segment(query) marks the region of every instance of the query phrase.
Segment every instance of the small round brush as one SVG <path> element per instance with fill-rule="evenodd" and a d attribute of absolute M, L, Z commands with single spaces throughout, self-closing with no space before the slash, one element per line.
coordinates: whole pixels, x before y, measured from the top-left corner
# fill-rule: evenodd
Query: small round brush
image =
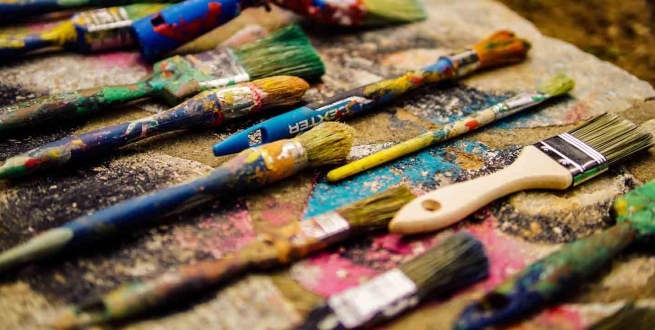
<path fill-rule="evenodd" d="M 450 237 L 416 258 L 374 278 L 363 284 L 329 297 L 327 302 L 310 312 L 306 321 L 300 328 L 305 329 L 352 329 L 369 327 L 394 317 L 426 300 L 450 293 L 486 278 L 489 270 L 489 262 L 482 243 L 468 233 L 462 232 Z"/>
<path fill-rule="evenodd" d="M 289 264 L 332 245 L 360 235 L 365 232 L 384 229 L 395 212 L 414 197 L 407 186 L 400 186 L 329 212 L 264 233 L 260 233 L 256 239 L 238 252 L 221 260 L 209 261 L 183 267 L 175 271 L 165 273 L 151 281 L 131 283 L 115 290 L 100 298 L 93 299 L 71 309 L 63 315 L 57 324 L 61 328 L 78 327 L 131 317 L 173 301 L 192 299 L 197 294 L 208 289 L 240 277 L 249 272 L 269 269 Z"/>
<path fill-rule="evenodd" d="M 49 230 L 20 245 L 0 254 L 0 270 L 73 249 L 91 246 L 99 240 L 124 233 L 146 223 L 153 223 L 147 219 L 157 219 L 198 205 L 228 194 L 234 194 L 256 189 L 298 173 L 306 168 L 342 163 L 349 153 L 354 137 L 353 128 L 339 123 L 326 123 L 294 139 L 284 140 L 249 149 L 242 152 L 207 174 L 187 182 L 124 201 L 89 215 L 83 216 L 60 227 Z"/>

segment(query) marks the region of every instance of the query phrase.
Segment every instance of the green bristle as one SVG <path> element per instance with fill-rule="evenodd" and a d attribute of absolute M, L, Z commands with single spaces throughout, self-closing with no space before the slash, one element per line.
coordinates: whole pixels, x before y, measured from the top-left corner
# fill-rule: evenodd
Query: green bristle
<path fill-rule="evenodd" d="M 653 146 L 653 136 L 637 125 L 616 115 L 610 114 L 604 114 L 570 131 L 569 133 L 594 149 L 605 157 L 609 166 L 615 165 L 632 156 Z"/>
<path fill-rule="evenodd" d="M 416 197 L 407 186 L 401 185 L 399 187 L 388 189 L 383 192 L 348 205 L 338 209 L 337 211 L 343 218 L 347 220 L 352 228 L 371 230 L 376 230 L 386 228 L 394 214 L 403 206 Z"/>
<path fill-rule="evenodd" d="M 562 94 L 567 93 L 573 89 L 575 85 L 574 80 L 563 73 L 558 74 L 546 82 L 536 88 L 539 93 L 550 95 L 548 96 L 552 97 L 557 96 Z"/>
<path fill-rule="evenodd" d="M 489 270 L 489 262 L 481 242 L 466 232 L 460 232 L 448 238 L 432 249 L 410 261 L 399 266 L 400 270 L 417 285 L 419 295 L 428 293 L 432 295 L 451 291 L 470 284 L 486 277 Z"/>
<path fill-rule="evenodd" d="M 281 29 L 264 38 L 236 47 L 232 49 L 240 65 L 244 67 L 251 79 L 257 79 L 274 76 L 285 75 L 300 77 L 306 80 L 314 80 L 320 78 L 325 72 L 324 64 L 304 33 L 297 25 L 291 26 Z"/>
<path fill-rule="evenodd" d="M 368 13 L 366 19 L 366 23 L 377 23 L 400 22 L 413 22 L 423 20 L 427 17 L 423 4 L 421 0 L 363 0 L 364 4 Z"/>

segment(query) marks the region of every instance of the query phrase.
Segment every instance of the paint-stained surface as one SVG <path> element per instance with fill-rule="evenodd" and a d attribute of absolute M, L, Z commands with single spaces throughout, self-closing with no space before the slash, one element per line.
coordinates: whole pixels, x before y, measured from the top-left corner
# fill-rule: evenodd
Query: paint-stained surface
<path fill-rule="evenodd" d="M 244 197 L 232 196 L 170 222 L 127 234 L 114 244 L 23 269 L 4 276 L 0 285 L 0 328 L 35 328 L 49 313 L 94 294 L 104 294 L 129 280 L 144 280 L 183 264 L 219 258 L 253 240 L 260 232 L 340 207 L 399 183 L 406 183 L 417 193 L 495 171 L 512 162 L 520 147 L 571 129 L 572 125 L 607 110 L 640 123 L 655 117 L 654 91 L 648 84 L 565 43 L 541 36 L 533 26 L 498 3 L 487 0 L 426 0 L 430 18 L 425 22 L 364 31 L 340 30 L 326 36 L 324 28 L 303 25 L 326 64 L 327 75 L 304 97 L 307 102 L 321 101 L 337 93 L 433 63 L 439 57 L 476 42 L 498 29 L 508 28 L 534 43 L 526 63 L 479 74 L 455 84 L 435 86 L 416 91 L 379 111 L 349 121 L 356 129 L 356 158 L 374 152 L 378 146 L 406 139 L 527 90 L 562 70 L 577 81 L 571 97 L 548 103 L 498 124 L 388 164 L 331 187 L 325 180 L 326 169 L 312 170 Z M 655 177 L 655 156 L 645 156 L 579 187 L 562 192 L 530 191 L 509 196 L 476 213 L 455 229 L 466 228 L 484 243 L 491 261 L 490 278 L 445 301 L 430 302 L 390 324 L 388 328 L 450 329 L 451 323 L 466 305 L 531 263 L 557 250 L 561 244 L 615 224 L 608 212 L 617 196 Z M 222 128 L 166 134 L 127 148 L 107 160 L 82 163 L 66 171 L 0 185 L 0 250 L 73 218 L 136 195 L 199 175 L 229 159 L 212 156 L 211 146 L 264 117 Z M 299 321 L 323 297 L 356 285 L 424 251 L 452 233 L 451 229 L 439 233 L 407 238 L 381 234 L 350 241 L 279 272 L 246 278 L 221 291 L 211 290 L 188 305 L 126 325 L 131 329 L 210 328 L 229 329 L 288 328 Z M 613 264 L 563 300 L 564 305 L 547 309 L 523 324 L 525 329 L 581 329 L 618 310 L 626 300 L 653 301 L 655 277 L 655 261 L 651 249 L 635 247 L 623 252 Z M 17 101 L 16 96 L 43 95 L 99 85 L 131 83 L 148 72 L 135 53 L 125 52 L 89 57 L 67 54 L 26 60 L 0 69 L 2 105 Z M 164 109 L 154 103 L 137 103 L 116 112 L 40 136 L 24 136 L 0 141 L 2 159 L 62 137 L 142 117 L 144 112 Z"/>

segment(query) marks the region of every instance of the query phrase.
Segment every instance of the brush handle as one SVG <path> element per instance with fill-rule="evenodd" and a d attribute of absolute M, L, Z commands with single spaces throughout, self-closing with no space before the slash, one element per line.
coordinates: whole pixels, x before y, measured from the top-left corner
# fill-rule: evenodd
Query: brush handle
<path fill-rule="evenodd" d="M 450 57 L 442 57 L 438 62 L 423 69 L 409 72 L 402 76 L 373 83 L 342 93 L 322 101 L 316 102 L 278 116 L 240 132 L 217 144 L 213 148 L 215 156 L 220 156 L 236 153 L 247 148 L 291 137 L 308 130 L 325 121 L 345 120 L 385 104 L 411 91 L 426 85 L 442 81 L 455 79 L 457 75 Z"/>
<path fill-rule="evenodd" d="M 410 234 L 436 230 L 449 226 L 463 219 L 482 207 L 499 198 L 515 192 L 530 189 L 555 189 L 562 190 L 572 186 L 572 175 L 567 169 L 533 146 L 526 146 L 514 163 L 501 171 L 469 181 L 455 184 L 430 192 L 417 198 L 409 203 L 398 212 L 390 224 L 390 230 L 397 233 Z"/>
<path fill-rule="evenodd" d="M 0 60 L 11 60 L 19 58 L 23 54 L 36 50 L 54 46 L 60 46 L 56 39 L 48 38 L 46 33 L 32 33 L 30 34 L 17 34 L 4 36 L 0 36 Z"/>
<path fill-rule="evenodd" d="M 461 315 L 455 327 L 458 330 L 484 329 L 491 326 L 508 323 L 542 308 L 548 303 L 557 299 L 579 286 L 581 282 L 597 273 L 601 269 L 607 266 L 618 253 L 622 251 L 636 239 L 637 232 L 633 229 L 629 223 L 622 223 L 595 235 L 567 244 L 558 251 L 531 265 L 487 294 L 479 301 L 467 307 Z"/>
<path fill-rule="evenodd" d="M 136 83 L 93 88 L 51 95 L 30 100 L 8 106 L 0 109 L 0 134 L 9 132 L 18 129 L 23 129 L 41 125 L 51 125 L 58 121 L 69 121 L 77 118 L 89 116 L 99 112 L 105 108 L 122 104 L 149 96 L 156 90 L 146 81 Z"/>
<path fill-rule="evenodd" d="M 7 18 L 12 20 L 29 17 L 56 11 L 93 6 L 105 7 L 123 5 L 139 2 L 162 2 L 164 1 L 132 0 L 78 0 L 72 1 L 50 0 L 19 0 L 15 1 L 6 1 L 0 2 L 0 17 Z"/>

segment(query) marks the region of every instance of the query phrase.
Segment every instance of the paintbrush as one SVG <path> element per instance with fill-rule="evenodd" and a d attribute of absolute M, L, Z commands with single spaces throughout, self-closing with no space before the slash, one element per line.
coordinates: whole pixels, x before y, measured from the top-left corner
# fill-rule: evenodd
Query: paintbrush
<path fill-rule="evenodd" d="M 648 301 L 646 301 L 646 306 L 639 306 L 636 301 L 626 303 L 626 305 L 615 313 L 599 321 L 590 327 L 589 330 L 623 330 L 627 329 L 634 330 L 650 330 L 655 329 L 655 309 L 648 306 Z"/>
<path fill-rule="evenodd" d="M 460 232 L 446 239 L 420 256 L 368 281 L 363 284 L 329 297 L 326 302 L 311 311 L 301 329 L 353 329 L 370 327 L 382 321 L 388 320 L 429 299 L 452 293 L 487 277 L 489 270 L 489 263 L 481 242 L 466 232 Z"/>
<path fill-rule="evenodd" d="M 371 25 L 383 25 L 392 23 L 413 22 L 425 19 L 427 17 L 421 0 L 371 0 L 351 1 L 344 3 L 338 1 L 322 0 L 309 1 L 299 0 L 272 0 L 272 2 L 283 8 L 289 9 L 302 16 L 313 21 L 325 24 L 336 25 L 354 26 Z"/>
<path fill-rule="evenodd" d="M 105 8 L 81 12 L 75 15 L 69 20 L 49 30 L 40 33 L 0 35 L 0 60 L 6 61 L 16 59 L 27 53 L 46 48 L 54 47 L 73 52 L 86 54 L 116 49 L 128 48 L 134 46 L 135 40 L 132 29 L 133 21 L 158 12 L 171 5 L 166 3 L 156 4 L 135 4 L 126 6 Z"/>
<path fill-rule="evenodd" d="M 249 272 L 266 270 L 290 264 L 309 255 L 346 240 L 374 230 L 385 229 L 393 214 L 403 205 L 415 197 L 406 186 L 400 186 L 332 211 L 259 234 L 255 240 L 236 253 L 220 260 L 203 262 L 196 264 L 182 267 L 176 271 L 168 272 L 152 280 L 144 282 L 135 282 L 121 287 L 99 298 L 92 299 L 68 311 L 57 324 L 61 328 L 81 327 L 99 323 L 131 317 L 171 302 L 194 297 L 210 288 L 238 278 Z"/>
<path fill-rule="evenodd" d="M 107 7 L 128 5 L 134 3 L 161 2 L 177 2 L 175 1 L 167 1 L 155 0 L 151 1 L 145 0 L 77 0 L 73 1 L 51 0 L 15 0 L 13 1 L 4 1 L 0 2 L 0 16 L 5 17 L 12 20 L 25 18 L 57 11 L 71 10 L 86 7 Z"/>
<path fill-rule="evenodd" d="M 466 330 L 481 329 L 511 322 L 535 312 L 562 297 L 568 292 L 579 286 L 581 282 L 591 277 L 604 267 L 611 263 L 613 258 L 631 244 L 638 241 L 647 241 L 655 238 L 655 216 L 653 212 L 655 205 L 655 181 L 652 181 L 615 200 L 614 208 L 617 222 L 615 226 L 592 236 L 569 243 L 556 252 L 538 261 L 510 278 L 482 298 L 465 309 L 456 324 L 456 330 Z"/>
<path fill-rule="evenodd" d="M 105 154 L 120 147 L 160 134 L 199 125 L 205 125 L 215 127 L 222 126 L 225 121 L 230 121 L 276 107 L 293 105 L 299 102 L 309 86 L 303 79 L 288 76 L 267 78 L 222 88 L 205 91 L 169 110 L 136 120 L 102 128 L 49 143 L 8 159 L 0 167 L 0 179 L 24 176 L 34 172 L 64 166 L 70 163 L 91 158 L 100 154 Z"/>
<path fill-rule="evenodd" d="M 506 31 L 501 31 L 496 33 L 467 50 L 448 56 L 441 57 L 435 64 L 416 71 L 411 71 L 403 76 L 370 84 L 342 93 L 323 101 L 318 101 L 273 118 L 238 133 L 215 145 L 213 149 L 216 156 L 226 155 L 238 152 L 249 147 L 291 137 L 324 121 L 344 120 L 389 102 L 411 91 L 428 84 L 456 79 L 481 69 L 506 64 L 522 61 L 531 45 L 526 41 L 515 37 L 513 33 Z"/>
<path fill-rule="evenodd" d="M 31 239 L 25 243 L 0 254 L 0 270 L 75 248 L 86 247 L 99 240 L 113 235 L 122 234 L 152 219 L 174 214 L 207 202 L 218 197 L 256 189 L 293 175 L 307 168 L 342 163 L 349 152 L 353 141 L 353 129 L 346 125 L 338 123 L 327 123 L 293 139 L 279 141 L 255 148 L 248 149 L 237 155 L 206 175 L 184 183 L 149 193 L 114 205 L 89 215 L 83 216 L 60 227 L 48 231 Z"/>
<path fill-rule="evenodd" d="M 175 56 L 157 63 L 153 66 L 153 74 L 136 83 L 123 85 L 99 87 L 52 95 L 18 103 L 0 109 L 0 134 L 32 126 L 50 124 L 56 121 L 92 115 L 113 106 L 146 97 L 159 97 L 174 105 L 178 104 L 183 100 L 205 90 L 278 75 L 296 76 L 308 80 L 316 79 L 324 73 L 325 69 L 322 61 L 300 28 L 293 25 L 279 30 L 264 38 L 238 46 L 228 48 L 220 47 L 213 50 L 191 55 Z"/>
<path fill-rule="evenodd" d="M 330 171 L 327 175 L 328 182 L 335 182 L 369 169 L 428 147 L 437 143 L 442 142 L 467 133 L 501 119 L 537 105 L 549 99 L 569 92 L 574 86 L 574 80 L 563 74 L 559 74 L 540 86 L 534 91 L 523 93 L 459 120 L 395 145 L 391 147 Z"/>
<path fill-rule="evenodd" d="M 566 133 L 561 134 L 525 147 L 512 165 L 496 173 L 469 181 L 455 184 L 424 194 L 407 205 L 396 215 L 390 224 L 390 231 L 404 234 L 425 232 L 447 227 L 463 219 L 482 207 L 497 199 L 518 191 L 533 189 L 551 189 L 562 190 L 578 185 L 603 173 L 612 167 L 651 147 L 653 143 L 652 135 L 636 125 L 615 115 L 603 114 Z"/>

